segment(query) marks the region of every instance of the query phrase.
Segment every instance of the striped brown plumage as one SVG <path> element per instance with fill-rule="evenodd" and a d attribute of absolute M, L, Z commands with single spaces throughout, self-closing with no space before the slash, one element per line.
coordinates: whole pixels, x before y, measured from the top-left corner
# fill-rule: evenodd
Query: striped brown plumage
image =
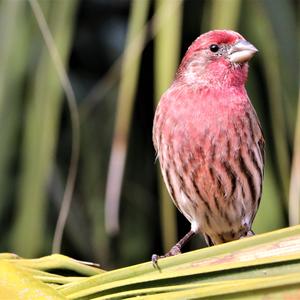
<path fill-rule="evenodd" d="M 160 163 L 162 174 L 168 190 L 175 205 L 191 223 L 191 230 L 188 235 L 172 248 L 166 256 L 179 253 L 182 245 L 195 233 L 202 232 L 209 245 L 218 244 L 253 235 L 251 226 L 260 202 L 264 169 L 264 140 L 260 125 L 256 114 L 246 92 L 244 85 L 247 78 L 248 66 L 247 62 L 254 53 L 256 49 L 240 35 L 232 31 L 211 31 L 199 37 L 188 50 L 180 66 L 174 82 L 161 98 L 155 114 L 153 130 L 153 141 Z M 218 45 L 220 53 L 210 50 L 211 45 Z M 246 50 L 239 56 L 233 53 Z M 239 50 L 233 52 L 234 46 Z"/>

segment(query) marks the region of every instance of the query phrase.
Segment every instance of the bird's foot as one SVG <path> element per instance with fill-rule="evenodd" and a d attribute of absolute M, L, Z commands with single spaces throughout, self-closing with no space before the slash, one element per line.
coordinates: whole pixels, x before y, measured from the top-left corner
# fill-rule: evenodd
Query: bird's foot
<path fill-rule="evenodd" d="M 195 235 L 195 232 L 191 230 L 180 240 L 180 241 L 171 248 L 169 252 L 162 256 L 156 255 L 158 254 L 153 254 L 151 259 L 152 261 L 153 266 L 158 269 L 159 269 L 158 264 L 158 259 L 173 256 L 181 253 L 181 248 L 185 245 L 188 240 Z"/>
<path fill-rule="evenodd" d="M 152 263 L 154 267 L 158 267 L 158 259 L 164 258 L 177 255 L 181 253 L 181 247 L 177 244 L 176 244 L 165 254 L 160 256 L 156 254 L 153 254 L 151 258 Z"/>
<path fill-rule="evenodd" d="M 240 239 L 246 238 L 249 237 L 256 235 L 255 234 L 252 230 L 248 230 L 245 234 L 246 235 L 241 236 Z"/>

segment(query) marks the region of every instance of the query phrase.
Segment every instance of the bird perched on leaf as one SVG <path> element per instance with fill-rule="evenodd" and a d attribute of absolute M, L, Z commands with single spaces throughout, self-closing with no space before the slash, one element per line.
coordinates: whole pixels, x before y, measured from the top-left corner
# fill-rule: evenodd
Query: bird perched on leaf
<path fill-rule="evenodd" d="M 180 65 L 173 83 L 161 98 L 155 114 L 153 130 L 153 141 L 160 163 L 162 174 L 169 193 L 175 205 L 191 224 L 191 230 L 164 256 L 153 255 L 152 259 L 154 263 L 160 258 L 181 253 L 181 247 L 196 233 L 202 233 L 208 245 L 215 245 L 253 235 L 252 224 L 260 202 L 264 169 L 264 138 L 258 118 L 246 92 L 245 85 L 248 74 L 248 62 L 258 50 L 237 32 L 226 30 L 213 30 L 199 36 L 188 49 Z"/>

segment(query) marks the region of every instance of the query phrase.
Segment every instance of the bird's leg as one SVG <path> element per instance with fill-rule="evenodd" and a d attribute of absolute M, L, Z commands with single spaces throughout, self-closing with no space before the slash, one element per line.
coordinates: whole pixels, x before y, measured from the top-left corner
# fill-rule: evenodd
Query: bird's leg
<path fill-rule="evenodd" d="M 248 237 L 256 235 L 255 234 L 251 228 L 247 233 L 246 236 Z"/>
<path fill-rule="evenodd" d="M 158 259 L 176 255 L 181 253 L 181 249 L 195 234 L 195 232 L 191 230 L 181 239 L 164 255 L 160 256 L 156 254 L 153 254 L 151 259 L 154 266 L 157 266 L 157 263 Z"/>

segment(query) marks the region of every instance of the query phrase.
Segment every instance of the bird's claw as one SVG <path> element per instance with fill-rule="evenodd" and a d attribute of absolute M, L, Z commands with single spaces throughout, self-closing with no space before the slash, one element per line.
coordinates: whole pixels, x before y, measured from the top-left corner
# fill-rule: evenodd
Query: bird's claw
<path fill-rule="evenodd" d="M 152 263 L 153 267 L 159 270 L 158 261 L 159 257 L 160 258 L 162 257 L 156 254 L 153 254 L 151 258 Z"/>
<path fill-rule="evenodd" d="M 169 252 L 168 252 L 164 255 L 160 256 L 156 254 L 153 254 L 151 258 L 152 263 L 154 268 L 155 268 L 159 269 L 158 262 L 158 261 L 160 258 L 164 258 L 177 255 L 181 253 L 181 249 L 180 248 L 177 244 L 171 248 Z"/>

